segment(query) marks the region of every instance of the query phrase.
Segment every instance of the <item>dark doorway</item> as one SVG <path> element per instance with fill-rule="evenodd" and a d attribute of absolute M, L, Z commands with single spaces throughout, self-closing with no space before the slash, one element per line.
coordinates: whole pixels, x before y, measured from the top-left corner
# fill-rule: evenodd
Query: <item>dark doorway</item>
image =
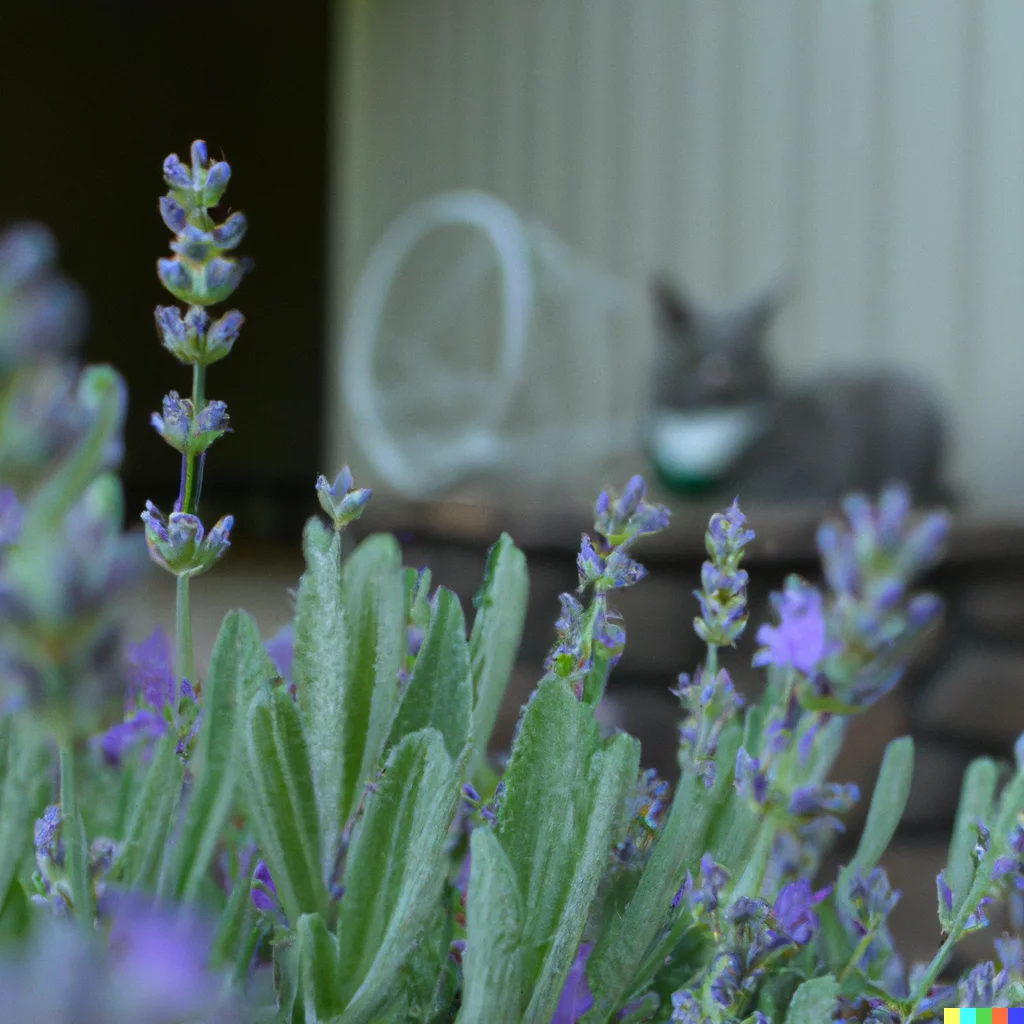
<path fill-rule="evenodd" d="M 169 237 L 157 214 L 162 159 L 171 150 L 185 156 L 192 138 L 202 137 L 234 166 L 226 204 L 249 215 L 251 229 L 242 249 L 257 265 L 231 301 L 248 319 L 232 357 L 210 369 L 209 396 L 227 401 L 235 432 L 213 448 L 206 476 L 203 517 L 228 509 L 238 516 L 238 534 L 290 534 L 314 506 L 312 486 L 318 471 L 323 407 L 330 13 L 330 0 L 177 3 L 171 0 L 62 0 L 58 3 L 5 4 L 0 45 L 0 225 L 25 216 L 48 223 L 60 240 L 64 268 L 88 291 L 92 317 L 85 357 L 115 364 L 131 388 L 125 470 L 129 520 L 147 497 L 168 507 L 177 489 L 177 458 L 147 425 L 166 390 L 188 391 L 188 373 L 159 347 L 151 309 L 170 300 L 155 277 L 155 260 L 167 253 Z"/>

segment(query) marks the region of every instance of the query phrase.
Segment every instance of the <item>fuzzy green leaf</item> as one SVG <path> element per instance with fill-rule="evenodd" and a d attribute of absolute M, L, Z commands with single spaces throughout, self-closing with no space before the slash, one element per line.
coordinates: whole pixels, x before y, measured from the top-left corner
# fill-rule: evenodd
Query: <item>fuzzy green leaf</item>
<path fill-rule="evenodd" d="M 677 786 L 672 806 L 633 896 L 622 915 L 613 921 L 598 939 L 589 961 L 588 972 L 595 1001 L 594 1007 L 584 1019 L 589 1024 L 608 1021 L 628 997 L 651 979 L 640 976 L 661 959 L 659 935 L 663 930 L 672 900 L 688 871 L 693 869 L 706 847 L 708 831 L 716 813 L 732 790 L 735 758 L 742 736 L 742 728 L 734 722 L 721 734 L 716 762 L 716 780 L 710 791 L 692 768 L 685 769 Z"/>
<path fill-rule="evenodd" d="M 953 916 L 957 914 L 967 896 L 975 875 L 974 849 L 977 842 L 977 833 L 974 826 L 980 821 L 992 827 L 991 814 L 998 778 L 998 768 L 990 758 L 978 758 L 969 765 L 965 774 L 949 849 L 948 866 L 945 873 L 945 878 L 954 895 Z"/>
<path fill-rule="evenodd" d="M 839 985 L 833 977 L 826 976 L 806 981 L 798 987 L 790 1004 L 786 1019 L 786 1024 L 821 1024 L 832 1019 L 839 993 Z"/>
<path fill-rule="evenodd" d="M 513 665 L 517 656 L 524 626 L 529 588 L 529 581 L 525 555 L 514 544 L 508 534 L 503 533 L 488 555 L 482 588 L 476 600 L 477 609 L 470 640 L 474 700 L 472 733 L 474 745 L 473 767 L 484 758 Z"/>
<path fill-rule="evenodd" d="M 856 853 L 850 866 L 852 870 L 867 873 L 875 867 L 888 847 L 899 825 L 909 796 L 914 766 L 914 747 L 912 738 L 907 736 L 892 741 L 887 745 L 866 821 Z"/>
<path fill-rule="evenodd" d="M 46 536 L 55 530 L 67 512 L 108 465 L 111 446 L 119 443 L 127 404 L 127 390 L 123 378 L 109 365 L 93 365 L 83 369 L 79 378 L 76 397 L 81 406 L 90 414 L 88 425 L 69 455 L 35 492 L 26 511 L 25 532 L 20 542 L 28 547 L 46 540 Z"/>
<path fill-rule="evenodd" d="M 142 785 L 132 811 L 125 837 L 122 859 L 124 877 L 131 889 L 148 889 L 156 887 L 162 861 L 176 816 L 182 792 L 184 769 L 176 750 L 178 737 L 169 731 L 157 743 L 149 764 L 145 769 L 138 769 L 136 777 L 142 774 Z"/>
<path fill-rule="evenodd" d="M 345 562 L 342 578 L 343 607 L 348 639 L 341 741 L 342 753 L 342 777 L 338 820 L 344 825 L 357 803 L 366 782 L 378 769 L 399 700 L 399 674 L 406 647 L 401 550 L 392 535 L 379 534 L 365 539 Z"/>
<path fill-rule="evenodd" d="M 470 736 L 473 698 L 469 648 L 466 640 L 465 619 L 457 595 L 443 587 L 438 587 L 434 601 L 432 617 L 414 666 L 411 679 L 391 731 L 389 745 L 396 745 L 401 738 L 426 727 L 436 728 L 443 736 L 450 758 L 457 759 L 461 754 Z"/>
<path fill-rule="evenodd" d="M 240 872 L 234 881 L 227 905 L 221 913 L 213 943 L 210 957 L 212 966 L 218 969 L 223 968 L 234 960 L 252 923 L 252 913 L 255 909 L 251 900 L 251 880 L 248 873 Z"/>
<path fill-rule="evenodd" d="M 524 1010 L 559 922 L 574 873 L 577 852 L 583 840 L 590 802 L 587 786 L 591 761 L 599 747 L 599 732 L 591 710 L 576 699 L 562 680 L 548 679 L 541 682 L 527 706 L 504 778 L 506 788 L 499 815 L 496 833 L 514 869 L 524 903 L 523 962 Z"/>
<path fill-rule="evenodd" d="M 0 716 L 0 763 L 3 773 L 0 779 L 0 893 L 7 894 L 22 862 L 30 849 L 33 816 L 40 811 L 35 796 L 37 792 L 36 781 L 45 775 L 48 757 L 43 735 L 34 726 L 33 722 L 14 715 Z"/>
<path fill-rule="evenodd" d="M 456 1024 L 475 1024 L 479 1021 L 491 1021 L 495 1024 L 516 1024 L 520 1019 L 520 1002 L 522 957 L 521 940 L 523 909 L 514 870 L 494 833 L 487 826 L 474 829 L 471 840 L 470 879 L 467 903 L 467 947 L 465 956 L 461 1008 Z"/>
<path fill-rule="evenodd" d="M 192 768 L 196 779 L 187 802 L 181 833 L 175 845 L 170 848 L 166 885 L 172 899 L 177 902 L 193 900 L 205 875 L 224 824 L 231 811 L 242 762 L 246 712 L 260 686 L 272 682 L 277 672 L 266 652 L 255 621 L 246 612 L 229 612 L 223 622 L 214 647 L 203 699 L 203 720 Z"/>
<path fill-rule="evenodd" d="M 573 871 L 556 926 L 548 943 L 524 1018 L 524 1024 L 548 1024 L 555 1013 L 562 990 L 573 963 L 599 884 L 607 869 L 610 852 L 615 842 L 628 795 L 635 785 L 639 768 L 640 742 L 625 734 L 619 734 L 592 757 L 585 777 L 579 779 L 581 789 L 591 797 L 585 820 L 580 822 L 580 839 L 573 865 Z M 590 716 L 588 707 L 578 705 L 583 713 Z"/>
<path fill-rule="evenodd" d="M 303 1001 L 308 1019 L 311 1011 L 314 1015 L 313 1020 L 326 1023 L 337 1018 L 344 1008 L 342 1003 L 338 954 L 338 942 L 328 929 L 322 917 L 308 914 L 300 918 L 297 925 L 298 950 Z"/>
<path fill-rule="evenodd" d="M 294 680 L 304 723 L 308 733 L 308 747 L 319 815 L 320 855 L 323 875 L 329 871 L 344 822 L 341 818 L 342 790 L 344 775 L 345 698 L 348 642 L 342 595 L 341 535 L 326 528 L 318 517 L 307 522 L 303 537 L 306 567 L 299 584 L 294 631 Z"/>
<path fill-rule="evenodd" d="M 347 1005 L 340 1020 L 345 1024 L 366 1024 L 379 1018 L 401 994 L 397 977 L 437 912 L 443 887 L 445 841 L 460 798 L 460 772 L 447 753 L 442 735 L 430 727 L 404 737 L 390 755 L 382 778 L 371 796 L 348 853 L 338 934 L 342 989 Z"/>
<path fill-rule="evenodd" d="M 248 804 L 256 837 L 275 883 L 285 913 L 290 921 L 297 921 L 302 914 L 321 912 L 326 909 L 327 895 L 321 867 L 317 807 L 307 745 L 296 705 L 286 690 L 264 688 L 253 700 L 247 716 L 246 750 L 248 761 L 247 781 L 249 785 Z"/>

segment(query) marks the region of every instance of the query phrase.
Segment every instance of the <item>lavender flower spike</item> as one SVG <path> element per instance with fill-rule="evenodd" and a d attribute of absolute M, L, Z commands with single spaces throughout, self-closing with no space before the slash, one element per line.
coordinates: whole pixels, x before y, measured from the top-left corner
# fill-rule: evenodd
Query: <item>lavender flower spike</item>
<path fill-rule="evenodd" d="M 701 588 L 693 592 L 701 607 L 701 615 L 694 619 L 695 632 L 708 646 L 721 647 L 733 645 L 745 629 L 747 622 L 747 573 L 739 568 L 744 548 L 754 537 L 753 531 L 745 528 L 745 517 L 736 502 L 724 513 L 717 513 L 711 517 L 705 540 L 710 560 L 703 563 L 701 575 Z"/>

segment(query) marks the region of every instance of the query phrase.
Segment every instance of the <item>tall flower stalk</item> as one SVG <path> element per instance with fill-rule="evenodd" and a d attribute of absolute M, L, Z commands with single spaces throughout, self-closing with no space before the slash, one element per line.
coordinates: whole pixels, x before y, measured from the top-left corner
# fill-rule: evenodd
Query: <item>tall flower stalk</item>
<path fill-rule="evenodd" d="M 163 174 L 170 191 L 159 200 L 162 219 L 175 237 L 171 243 L 172 257 L 157 260 L 158 277 L 166 289 L 187 307 L 158 306 L 155 311 L 157 329 L 165 348 L 181 363 L 191 367 L 192 397 L 183 399 L 173 390 L 163 398 L 162 411 L 152 415 L 152 425 L 166 442 L 181 455 L 179 492 L 171 513 L 165 516 L 149 501 L 142 515 L 151 559 L 177 578 L 176 611 L 176 668 L 179 679 L 195 682 L 190 600 L 190 579 L 210 569 L 227 550 L 234 517 L 225 516 L 207 533 L 198 515 L 207 450 L 230 429 L 226 403 L 206 398 L 206 368 L 229 354 L 245 318 L 235 309 L 212 321 L 208 308 L 226 301 L 239 285 L 249 263 L 231 256 L 247 231 L 246 217 L 237 211 L 218 224 L 211 212 L 220 204 L 232 172 L 224 160 L 211 160 L 205 141 L 193 142 L 188 166 L 174 153 L 164 161 Z"/>

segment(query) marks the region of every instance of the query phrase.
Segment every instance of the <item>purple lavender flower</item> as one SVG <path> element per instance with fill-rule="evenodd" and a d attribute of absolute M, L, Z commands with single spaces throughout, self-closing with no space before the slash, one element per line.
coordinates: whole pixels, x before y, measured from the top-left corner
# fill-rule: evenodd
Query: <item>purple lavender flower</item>
<path fill-rule="evenodd" d="M 786 579 L 783 591 L 772 595 L 772 603 L 780 621 L 778 626 L 762 625 L 758 631 L 757 642 L 763 646 L 755 655 L 753 664 L 758 667 L 773 664 L 780 667 L 793 667 L 807 676 L 814 676 L 828 653 L 827 628 L 821 592 L 796 576 L 792 575 Z"/>
<path fill-rule="evenodd" d="M 870 932 L 876 932 L 884 925 L 900 898 L 900 891 L 892 889 L 885 871 L 882 867 L 875 867 L 869 874 L 856 873 L 849 880 L 847 895 L 850 903 L 855 909 L 856 917 L 851 923 L 858 940 Z"/>
<path fill-rule="evenodd" d="M 277 913 L 280 908 L 276 887 L 267 865 L 264 860 L 260 859 L 257 864 L 252 879 L 250 894 L 253 905 L 260 911 L 271 913 Z"/>
<path fill-rule="evenodd" d="M 340 530 L 361 516 L 372 494 L 370 489 L 353 487 L 353 479 L 349 466 L 343 466 L 332 484 L 324 475 L 319 476 L 316 483 L 318 498 L 322 508 L 334 523 L 335 529 Z"/>
<path fill-rule="evenodd" d="M 140 748 L 147 758 L 154 744 L 173 727 L 181 733 L 178 752 L 186 754 L 197 734 L 201 717 L 196 696 L 189 680 L 182 680 L 180 692 L 172 667 L 170 645 L 166 633 L 158 626 L 145 641 L 127 648 L 129 679 L 125 719 L 108 730 L 99 739 L 100 749 L 107 763 L 117 766 L 131 749 Z"/>
<path fill-rule="evenodd" d="M 171 645 L 165 630 L 158 625 L 147 638 L 138 644 L 128 646 L 126 654 L 130 672 L 128 697 L 133 706 L 141 700 L 153 708 L 160 709 L 174 701 L 177 687 L 172 665 Z"/>
<path fill-rule="evenodd" d="M 737 752 L 735 770 L 735 785 L 738 793 L 743 797 L 754 802 L 760 806 L 764 805 L 768 795 L 768 781 L 766 773 L 762 770 L 760 760 L 750 755 L 745 748 L 741 747 Z"/>
<path fill-rule="evenodd" d="M 60 355 L 77 346 L 81 339 L 86 320 L 85 302 L 79 290 L 55 271 L 57 251 L 56 242 L 48 230 L 39 224 L 26 223 L 11 228 L 0 236 L 0 367 L 7 369 L 29 362 L 36 363 Z"/>
<path fill-rule="evenodd" d="M 669 784 L 660 778 L 653 769 L 643 771 L 632 796 L 628 810 L 629 824 L 625 838 L 616 846 L 616 854 L 620 863 L 628 868 L 641 867 L 649 856 L 669 803 Z"/>
<path fill-rule="evenodd" d="M 579 948 L 563 988 L 557 1008 L 551 1024 L 575 1024 L 592 1008 L 594 1000 L 587 981 L 586 972 L 586 964 L 593 947 L 593 943 L 583 943 Z"/>
<path fill-rule="evenodd" d="M 638 474 L 629 481 L 621 497 L 614 501 L 608 490 L 602 490 L 595 506 L 595 530 L 604 540 L 609 548 L 624 547 L 639 537 L 651 535 L 665 529 L 669 522 L 669 511 L 665 506 L 645 501 L 646 483 Z"/>
<path fill-rule="evenodd" d="M 100 746 L 104 759 L 112 766 L 119 765 L 127 753 L 135 747 L 140 747 L 148 754 L 155 742 L 165 735 L 169 727 L 167 721 L 162 715 L 150 710 L 142 709 L 130 713 L 123 722 L 117 723 L 105 732 L 101 738 Z"/>
<path fill-rule="evenodd" d="M 792 793 L 789 804 L 789 813 L 799 818 L 810 818 L 845 813 L 850 810 L 859 799 L 859 788 L 854 784 L 824 783 L 798 787 Z"/>
<path fill-rule="evenodd" d="M 151 425 L 170 446 L 183 454 L 195 457 L 202 454 L 218 439 L 230 430 L 226 404 L 220 401 L 207 402 L 197 415 L 190 399 L 181 399 L 177 392 L 172 391 L 163 398 L 162 414 L 152 413 Z"/>
<path fill-rule="evenodd" d="M 701 776 L 707 788 L 712 788 L 716 777 L 715 757 L 721 732 L 744 705 L 743 698 L 736 690 L 727 671 L 723 668 L 714 676 L 708 675 L 700 668 L 694 678 L 684 673 L 679 676 L 677 687 L 671 691 L 678 697 L 686 713 L 680 729 L 680 763 L 686 763 Z"/>
<path fill-rule="evenodd" d="M 1 487 L 0 492 L 0 549 L 18 544 L 21 534 L 23 519 L 23 509 L 13 489 L 8 487 Z"/>
<path fill-rule="evenodd" d="M 721 894 L 730 879 L 729 872 L 714 861 L 710 854 L 706 853 L 701 858 L 699 871 L 696 881 L 689 872 L 672 905 L 677 906 L 684 901 L 692 914 L 713 914 L 719 909 Z"/>
<path fill-rule="evenodd" d="M 673 1024 L 706 1024 L 707 1019 L 699 1000 L 692 990 L 677 990 L 672 995 L 672 1015 L 670 1019 Z"/>
<path fill-rule="evenodd" d="M 793 942 L 799 945 L 806 945 L 811 940 L 820 925 L 813 907 L 825 899 L 830 890 L 823 890 L 819 893 L 814 893 L 808 880 L 804 878 L 790 883 L 783 887 L 775 901 L 772 912 L 775 919 L 784 934 Z"/>
<path fill-rule="evenodd" d="M 590 585 L 598 583 L 602 579 L 604 572 L 604 560 L 594 547 L 590 537 L 584 533 L 581 539 L 580 551 L 577 557 L 577 565 L 579 577 L 579 587 L 581 591 Z"/>
<path fill-rule="evenodd" d="M 292 624 L 286 624 L 265 643 L 265 648 L 280 676 L 289 684 L 293 683 L 294 649 L 294 632 Z"/>

